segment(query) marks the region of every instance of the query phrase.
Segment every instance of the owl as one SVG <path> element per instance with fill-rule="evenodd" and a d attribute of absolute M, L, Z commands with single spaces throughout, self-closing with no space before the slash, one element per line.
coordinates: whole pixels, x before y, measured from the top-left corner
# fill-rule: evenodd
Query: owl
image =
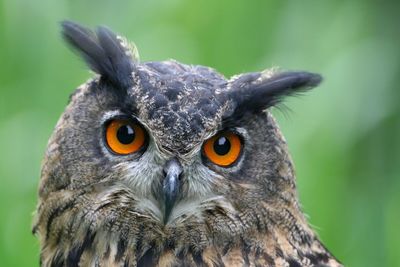
<path fill-rule="evenodd" d="M 50 139 L 42 166 L 38 203 L 33 232 L 41 240 L 40 266 L 157 266 L 161 267 L 184 266 L 342 266 L 324 246 L 309 225 L 299 205 L 293 164 L 284 138 L 269 110 L 288 96 L 302 92 L 320 84 L 321 76 L 314 73 L 274 69 L 237 75 L 228 79 L 210 67 L 183 64 L 174 60 L 158 62 L 139 62 L 137 49 L 107 28 L 101 26 L 94 31 L 67 20 L 62 25 L 62 35 L 67 42 L 96 74 L 74 92 Z"/>

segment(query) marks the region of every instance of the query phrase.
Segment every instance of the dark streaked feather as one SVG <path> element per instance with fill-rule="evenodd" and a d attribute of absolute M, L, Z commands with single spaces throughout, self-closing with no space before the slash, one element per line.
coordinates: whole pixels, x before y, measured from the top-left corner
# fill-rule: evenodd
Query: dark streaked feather
<path fill-rule="evenodd" d="M 137 266 L 138 267 L 155 266 L 158 260 L 159 256 L 160 255 L 155 254 L 155 250 L 153 248 L 149 248 L 144 254 L 144 255 L 139 258 L 138 257 Z"/>
<path fill-rule="evenodd" d="M 96 233 L 92 233 L 88 228 L 88 230 L 84 239 L 82 243 L 72 247 L 69 251 L 66 260 L 66 266 L 74 267 L 75 266 L 79 266 L 79 263 L 81 259 L 82 255 L 85 250 L 89 250 L 92 247 L 94 238 Z"/>
<path fill-rule="evenodd" d="M 64 258 L 62 253 L 58 252 L 58 254 L 57 252 L 51 261 L 50 266 L 52 267 L 56 267 L 65 266 L 65 258 Z M 40 263 L 40 266 L 42 266 L 42 263 Z"/>
<path fill-rule="evenodd" d="M 125 50 L 121 45 L 115 34 L 105 27 L 99 27 L 96 33 L 82 26 L 70 21 L 64 21 L 62 24 L 62 35 L 66 42 L 81 55 L 92 70 L 101 75 L 105 79 L 110 81 L 115 85 L 122 88 L 126 88 L 132 85 L 132 79 L 131 75 L 134 68 L 134 64 L 131 58 L 127 55 Z"/>

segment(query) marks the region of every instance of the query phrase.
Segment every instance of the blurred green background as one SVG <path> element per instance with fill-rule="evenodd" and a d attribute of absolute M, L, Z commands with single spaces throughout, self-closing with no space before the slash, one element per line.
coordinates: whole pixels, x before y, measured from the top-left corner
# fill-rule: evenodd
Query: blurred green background
<path fill-rule="evenodd" d="M 59 22 L 64 19 L 72 19 L 92 27 L 103 23 L 137 43 L 142 60 L 161 60 L 171 58 L 187 63 L 212 66 L 227 76 L 241 72 L 255 71 L 275 66 L 287 69 L 316 71 L 324 75 L 325 81 L 320 87 L 302 97 L 289 99 L 285 104 L 292 111 L 275 111 L 289 144 L 297 169 L 300 198 L 304 209 L 327 247 L 348 266 L 400 266 L 400 87 L 400 5 L 398 1 L 321 1 L 211 0 L 195 1 L 173 0 L 162 1 L 50 0 L 0 0 L 0 179 L 0 266 L 38 266 L 38 242 L 30 233 L 32 216 L 36 203 L 36 193 L 40 171 L 40 165 L 47 141 L 58 118 L 66 105 L 69 94 L 90 75 L 83 63 L 64 46 L 59 34 Z"/>

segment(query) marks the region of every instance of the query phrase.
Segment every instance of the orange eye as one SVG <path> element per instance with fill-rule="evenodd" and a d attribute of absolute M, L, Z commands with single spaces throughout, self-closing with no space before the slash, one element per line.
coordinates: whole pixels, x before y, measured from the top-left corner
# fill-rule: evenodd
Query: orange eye
<path fill-rule="evenodd" d="M 133 153 L 139 151 L 145 144 L 146 139 L 146 135 L 145 131 L 141 125 L 136 122 L 131 121 L 126 119 L 115 119 L 110 122 L 107 126 L 106 131 L 106 142 L 109 148 L 114 152 L 118 154 L 125 155 Z"/>
<path fill-rule="evenodd" d="M 241 152 L 242 146 L 240 137 L 236 134 L 232 132 L 224 131 L 212 137 L 205 142 L 203 148 L 203 153 L 209 160 L 215 164 L 223 167 L 227 167 L 234 163 L 239 157 Z"/>

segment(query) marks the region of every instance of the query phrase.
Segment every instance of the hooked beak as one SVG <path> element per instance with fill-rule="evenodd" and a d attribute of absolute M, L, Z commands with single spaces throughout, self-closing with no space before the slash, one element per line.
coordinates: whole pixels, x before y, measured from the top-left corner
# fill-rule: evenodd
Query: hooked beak
<path fill-rule="evenodd" d="M 182 168 L 179 162 L 176 158 L 174 158 L 168 161 L 167 161 L 163 170 L 164 171 L 163 190 L 165 205 L 164 224 L 168 221 L 169 216 L 176 201 L 180 188 L 180 177 L 182 173 Z"/>

